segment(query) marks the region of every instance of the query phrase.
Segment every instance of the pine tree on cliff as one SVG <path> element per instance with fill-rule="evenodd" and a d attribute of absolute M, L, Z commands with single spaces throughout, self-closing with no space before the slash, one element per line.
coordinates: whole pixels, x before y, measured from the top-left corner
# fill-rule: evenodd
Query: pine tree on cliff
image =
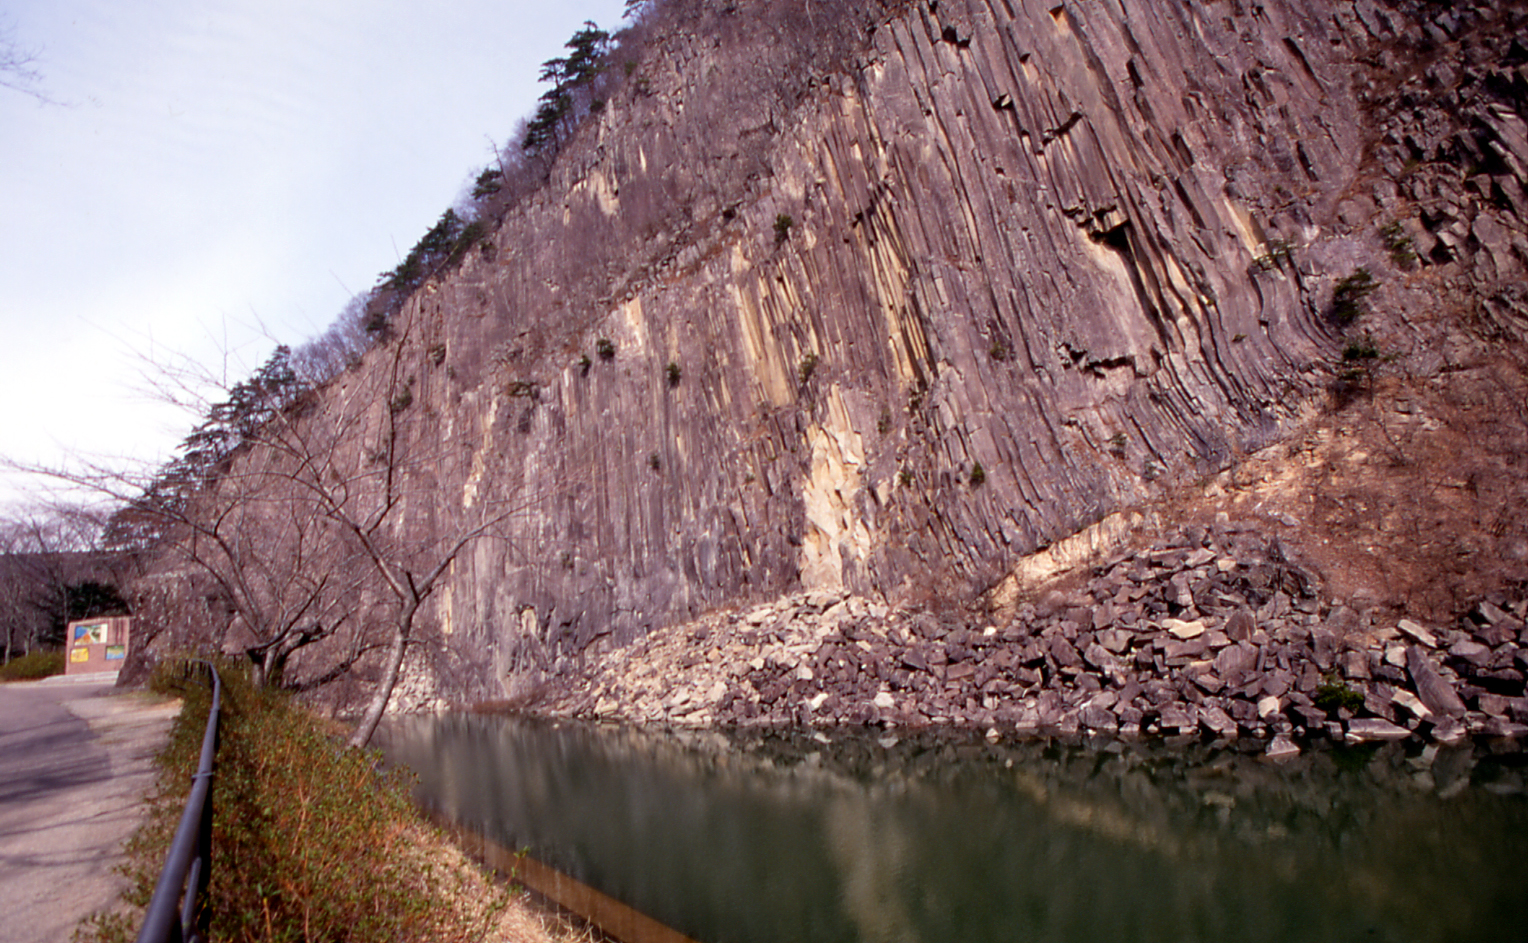
<path fill-rule="evenodd" d="M 564 45 L 570 52 L 570 56 L 550 59 L 543 64 L 540 81 L 553 83 L 553 87 L 541 96 L 537 112 L 527 125 L 522 147 L 525 151 L 536 152 L 560 141 L 567 119 L 576 115 L 579 102 L 579 92 L 587 89 L 602 69 L 601 62 L 609 45 L 610 35 L 591 21 L 585 21 L 584 26 Z"/>

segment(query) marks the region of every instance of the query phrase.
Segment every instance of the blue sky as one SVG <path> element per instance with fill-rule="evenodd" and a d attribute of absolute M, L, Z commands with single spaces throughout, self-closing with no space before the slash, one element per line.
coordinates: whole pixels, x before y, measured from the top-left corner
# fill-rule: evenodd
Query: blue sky
<path fill-rule="evenodd" d="M 372 286 L 457 198 L 535 104 L 539 69 L 587 18 L 610 30 L 618 25 L 625 0 L 580 0 L 567 4 L 465 0 L 25 0 L 0 6 L 0 24 L 32 52 L 50 105 L 0 87 L 0 454 L 25 462 L 53 462 L 73 453 L 153 462 L 166 456 L 193 421 L 142 392 L 146 362 L 186 357 L 238 379 L 263 360 L 275 342 L 298 344 L 328 326 L 351 296 Z M 21 482 L 0 475 L 0 505 L 17 501 Z"/>

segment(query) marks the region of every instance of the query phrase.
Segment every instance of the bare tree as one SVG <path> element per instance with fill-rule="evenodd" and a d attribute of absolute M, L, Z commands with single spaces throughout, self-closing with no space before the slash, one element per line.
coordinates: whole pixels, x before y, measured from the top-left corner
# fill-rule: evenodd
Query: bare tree
<path fill-rule="evenodd" d="M 36 51 L 21 46 L 16 38 L 14 26 L 0 21 L 0 86 L 26 95 L 44 103 L 52 103 L 51 99 L 41 90 L 41 75 L 36 66 L 38 55 Z"/>
<path fill-rule="evenodd" d="M 310 413 L 279 416 L 259 443 L 269 460 L 282 465 L 284 478 L 305 503 L 345 535 L 352 552 L 368 565 L 391 602 L 389 642 L 383 662 L 383 675 L 349 743 L 361 748 L 370 741 L 395 690 L 420 611 L 463 550 L 476 540 L 492 535 L 501 524 L 543 498 L 521 494 L 502 502 L 481 502 L 461 515 L 429 514 L 430 521 L 409 521 L 407 510 L 412 503 L 435 507 L 440 497 L 427 472 L 452 444 L 440 442 L 435 429 L 410 429 L 411 424 L 429 425 L 412 407 L 412 380 L 405 376 L 405 356 L 410 340 L 406 329 L 383 353 L 390 358 L 385 370 L 374 370 L 374 384 L 357 384 L 349 402 L 336 396 Z M 363 452 L 363 462 L 356 463 L 357 446 Z M 370 423 L 355 424 L 361 417 L 374 417 Z"/>
<path fill-rule="evenodd" d="M 308 392 L 290 369 L 286 348 L 281 348 L 251 379 L 233 385 L 182 444 L 179 456 L 163 467 L 124 470 L 115 463 L 80 461 L 63 468 L 31 468 L 76 488 L 85 487 L 116 505 L 102 538 L 109 549 L 157 558 L 164 565 L 188 567 L 208 580 L 232 617 L 211 639 L 219 648 L 235 647 L 251 658 L 257 683 L 306 688 L 338 676 L 367 651 L 354 616 L 354 597 L 361 584 L 352 561 L 344 558 L 333 523 L 301 495 L 293 493 L 283 469 L 270 463 L 257 446 L 300 410 Z M 290 678 L 285 672 L 294 655 L 314 644 L 343 636 L 346 640 L 336 664 L 315 678 Z M 165 367 L 157 381 L 160 390 L 187 389 L 210 382 L 210 377 L 189 378 Z"/>
<path fill-rule="evenodd" d="M 368 294 L 355 295 L 346 305 L 336 319 L 325 331 L 294 350 L 291 359 L 292 368 L 303 383 L 314 387 L 326 382 L 359 363 L 374 339 L 366 331 Z"/>
<path fill-rule="evenodd" d="M 510 517 L 547 498 L 518 490 L 505 499 L 442 503 L 434 470 L 464 446 L 441 435 L 432 414 L 413 402 L 415 381 L 407 368 L 424 360 L 404 325 L 397 336 L 366 354 L 373 362 L 320 389 L 303 382 L 291 367 L 290 355 L 282 348 L 252 378 L 227 388 L 169 465 L 149 473 L 127 474 L 103 464 L 78 462 L 68 468 L 36 469 L 77 487 L 84 486 L 121 504 L 106 531 L 108 546 L 136 550 L 187 566 L 212 584 L 232 616 L 211 641 L 247 653 L 262 683 L 305 690 L 335 679 L 382 648 L 381 679 L 350 742 L 359 747 L 368 743 L 389 703 L 423 609 L 464 549 L 477 540 L 495 536 Z M 207 376 L 188 377 L 172 371 L 153 380 L 166 395 L 214 382 Z M 304 653 L 303 673 L 288 670 L 297 654 Z"/>
<path fill-rule="evenodd" d="M 64 627 L 71 619 L 89 617 L 103 604 L 119 603 L 115 587 L 116 580 L 109 557 L 99 551 L 100 518 L 88 509 L 67 504 L 9 511 L 0 521 L 0 623 L 4 630 L 5 661 L 39 646 L 59 645 Z"/>

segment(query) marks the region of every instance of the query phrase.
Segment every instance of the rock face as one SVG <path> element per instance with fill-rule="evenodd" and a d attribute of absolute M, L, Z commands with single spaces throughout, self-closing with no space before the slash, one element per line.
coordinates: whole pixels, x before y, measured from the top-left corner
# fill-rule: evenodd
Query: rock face
<path fill-rule="evenodd" d="M 1007 739 L 1062 734 L 1203 734 L 1221 738 L 1271 739 L 1270 755 L 1298 752 L 1291 738 L 1331 737 L 1357 742 L 1425 737 L 1450 741 L 1466 733 L 1518 738 L 1528 734 L 1523 668 L 1528 665 L 1524 621 L 1486 601 L 1434 645 L 1404 644 L 1400 631 L 1327 599 L 1316 576 L 1286 559 L 1278 543 L 1235 528 L 1199 528 L 1147 549 L 1125 553 L 1094 567 L 1083 586 L 1022 605 L 1009 621 L 986 625 L 893 609 L 835 592 L 816 592 L 663 630 L 587 666 L 586 677 L 537 707 L 548 714 L 675 726 L 885 725 L 902 728 L 975 727 Z M 1526 599 L 1511 605 L 1513 612 L 1528 611 Z"/>
<path fill-rule="evenodd" d="M 1366 155 L 1378 132 L 1363 57 L 1401 47 L 1414 18 L 1373 0 L 1201 4 L 1131 0 L 1111 4 L 946 0 L 932 4 L 657 4 L 650 38 L 620 87 L 560 154 L 546 185 L 512 206 L 480 251 L 414 295 L 361 372 L 402 371 L 418 421 L 409 448 L 433 458 L 412 473 L 425 494 L 411 521 L 447 521 L 496 501 L 519 502 L 525 510 L 463 556 L 432 604 L 443 642 L 426 661 L 442 697 L 502 698 L 657 628 L 717 607 L 810 590 L 902 603 L 967 597 L 998 582 L 1017 559 L 1115 511 L 1274 441 L 1323 394 L 1342 336 L 1329 317 L 1334 287 L 1361 265 L 1388 270 Z M 1197 690 L 1213 699 L 1254 672 L 1250 616 L 1231 614 L 1225 625 L 1162 624 L 1151 658 L 1198 663 Z M 1046 643 L 1057 669 L 1107 675 L 1144 648 L 1097 625 Z M 1492 102 L 1479 102 L 1495 133 L 1470 139 L 1499 157 L 1488 169 L 1521 181 L 1513 143 L 1522 124 Z M 1513 227 L 1492 215 L 1457 251 L 1482 246 L 1498 272 L 1520 263 Z M 1184 719 L 1229 728 L 1246 719 L 1218 707 Z M 1346 666 L 1336 645 L 1314 640 L 1320 671 Z M 1133 722 L 1114 705 L 1089 704 L 1087 719 Z M 833 37 L 830 56 L 805 47 L 802 35 Z M 1452 20 L 1455 35 L 1482 21 L 1468 9 Z M 943 682 L 972 663 L 946 653 Z"/>
<path fill-rule="evenodd" d="M 1320 275 L 1266 262 L 1270 242 L 1299 237 L 1311 224 L 1275 207 L 1299 191 L 1298 211 L 1315 214 L 1353 179 L 1362 142 L 1357 104 L 1347 89 L 1347 39 L 1323 3 L 1270 5 L 1267 17 L 1172 3 L 1046 6 L 972 2 L 910 7 L 880 24 L 849 73 L 816 75 L 793 108 L 771 95 L 707 106 L 739 47 L 702 42 L 711 19 L 656 45 L 637 68 L 650 92 L 616 99 L 559 164 L 551 185 L 504 221 L 491 252 L 425 293 L 404 313 L 421 348 L 444 343 L 444 365 L 420 368 L 416 402 L 480 433 L 481 483 L 446 474 L 441 499 L 523 481 L 574 484 L 513 536 L 532 563 L 484 551 L 456 578 L 449 620 L 498 653 L 499 674 L 542 670 L 606 633 L 623 643 L 651 627 L 737 598 L 803 588 L 841 588 L 861 594 L 960 593 L 996 581 L 1008 562 L 1150 492 L 1156 481 L 1200 474 L 1274 438 L 1311 392 L 1310 364 L 1329 353 L 1315 312 Z M 612 360 L 596 354 L 597 339 L 613 342 Z"/>

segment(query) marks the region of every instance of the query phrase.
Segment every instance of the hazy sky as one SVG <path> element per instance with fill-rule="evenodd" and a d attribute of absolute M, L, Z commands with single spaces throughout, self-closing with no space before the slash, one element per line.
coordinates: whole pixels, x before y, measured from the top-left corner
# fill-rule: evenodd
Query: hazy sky
<path fill-rule="evenodd" d="M 49 105 L 0 87 L 0 454 L 26 462 L 53 461 L 71 453 L 163 458 L 189 429 L 191 418 L 157 405 L 143 393 L 144 358 L 187 356 L 216 367 L 228 353 L 235 381 L 263 361 L 275 341 L 297 344 L 327 327 L 352 295 L 370 288 L 460 195 L 536 102 L 538 70 L 587 18 L 610 30 L 618 24 L 625 0 L 574 0 L 568 3 L 466 0 L 23 0 L 0 4 L 0 28 L 33 53 Z M 0 506 L 16 499 L 18 481 L 0 477 Z"/>

